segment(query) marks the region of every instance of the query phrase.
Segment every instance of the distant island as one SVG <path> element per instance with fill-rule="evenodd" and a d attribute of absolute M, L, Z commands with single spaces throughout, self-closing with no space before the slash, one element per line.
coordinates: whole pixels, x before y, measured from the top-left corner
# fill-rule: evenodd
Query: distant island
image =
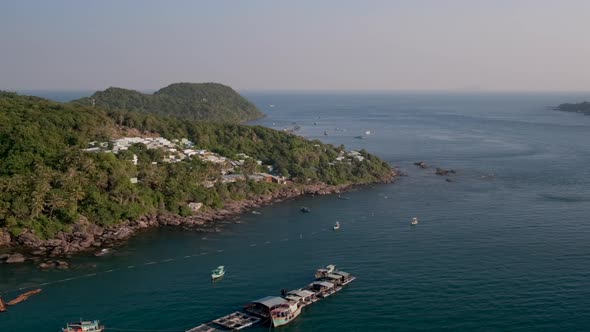
<path fill-rule="evenodd" d="M 102 108 L 99 102 L 86 106 L 85 102 L 61 103 L 35 97 L 0 91 L 0 245 L 29 248 L 32 254 L 42 256 L 59 256 L 107 247 L 132 235 L 141 230 L 166 225 L 180 225 L 199 228 L 209 221 L 230 216 L 250 208 L 306 193 L 321 194 L 341 191 L 354 185 L 392 181 L 396 174 L 387 163 L 366 151 L 348 151 L 342 146 L 334 146 L 265 127 L 187 119 L 183 114 L 160 115 L 140 109 L 130 110 L 114 107 Z M 113 105 L 128 105 L 122 101 L 111 99 Z M 214 99 L 222 106 L 229 102 Z M 9 261 L 19 261 L 22 257 L 13 257 Z"/>
<path fill-rule="evenodd" d="M 161 89 L 152 94 L 146 94 L 133 90 L 111 87 L 103 91 L 97 91 L 91 96 L 72 101 L 75 104 L 100 107 L 106 109 L 124 109 L 132 111 L 137 111 L 192 120 L 240 123 L 265 116 L 257 107 L 230 87 L 215 83 L 175 83 Z"/>
<path fill-rule="evenodd" d="M 576 103 L 567 103 L 561 104 L 555 109 L 562 111 L 573 112 L 582 113 L 586 115 L 590 115 L 590 102 L 584 101 L 586 102 Z"/>

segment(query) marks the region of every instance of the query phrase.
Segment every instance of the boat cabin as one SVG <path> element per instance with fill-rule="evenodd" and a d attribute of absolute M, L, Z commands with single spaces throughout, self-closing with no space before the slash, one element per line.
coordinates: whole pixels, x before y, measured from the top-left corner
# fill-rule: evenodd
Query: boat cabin
<path fill-rule="evenodd" d="M 304 304 L 309 304 L 315 301 L 315 293 L 312 292 L 307 290 L 296 290 L 288 292 L 285 298 L 288 300 L 297 301 L 301 302 Z"/>
<path fill-rule="evenodd" d="M 334 284 L 331 283 L 326 281 L 316 281 L 309 285 L 311 291 L 317 293 L 322 293 L 327 292 L 334 288 Z"/>
<path fill-rule="evenodd" d="M 270 318 L 270 312 L 281 305 L 288 302 L 283 298 L 275 296 L 268 296 L 257 300 L 253 301 L 245 306 L 245 311 L 251 314 L 264 318 Z"/>
<path fill-rule="evenodd" d="M 64 332 L 101 332 L 104 330 L 104 326 L 99 325 L 99 320 L 94 320 L 96 321 L 83 321 L 72 323 L 68 323 L 66 327 L 61 330 Z"/>
<path fill-rule="evenodd" d="M 330 282 L 336 285 L 339 285 L 343 283 L 344 279 L 345 278 L 341 275 L 333 273 L 326 275 L 326 279 Z"/>

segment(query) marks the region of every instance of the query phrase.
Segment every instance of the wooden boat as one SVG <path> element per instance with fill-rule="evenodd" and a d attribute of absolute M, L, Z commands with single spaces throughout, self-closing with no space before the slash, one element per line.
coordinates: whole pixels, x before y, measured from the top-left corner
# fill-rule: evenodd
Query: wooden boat
<path fill-rule="evenodd" d="M 335 265 L 331 264 L 329 266 L 328 264 L 325 268 L 321 268 L 317 270 L 316 269 L 315 275 L 316 279 L 324 278 L 325 277 L 335 271 L 336 267 Z"/>
<path fill-rule="evenodd" d="M 273 327 L 278 327 L 287 324 L 297 317 L 301 312 L 302 306 L 299 301 L 290 301 L 280 305 L 271 311 L 270 314 Z"/>
<path fill-rule="evenodd" d="M 223 277 L 225 273 L 224 266 L 218 266 L 216 269 L 212 270 L 211 275 L 212 280 L 215 280 L 220 278 Z"/>
<path fill-rule="evenodd" d="M 40 293 L 43 290 L 39 289 L 34 289 L 36 290 L 29 291 L 18 296 L 14 299 L 8 302 L 6 302 L 6 305 L 10 306 L 15 305 L 23 301 L 27 300 L 30 296 Z"/>
<path fill-rule="evenodd" d="M 62 328 L 62 332 L 102 332 L 106 329 L 105 328 L 104 326 L 100 325 L 98 320 L 93 320 L 95 321 L 81 321 L 72 323 L 68 323 L 65 328 Z"/>

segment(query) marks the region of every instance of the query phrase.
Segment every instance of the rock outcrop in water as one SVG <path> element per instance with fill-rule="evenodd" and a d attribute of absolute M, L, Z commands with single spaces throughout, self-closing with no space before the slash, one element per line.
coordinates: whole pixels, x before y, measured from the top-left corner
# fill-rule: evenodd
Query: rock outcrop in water
<path fill-rule="evenodd" d="M 451 174 L 455 174 L 456 173 L 455 170 L 451 169 L 449 169 L 449 170 L 437 167 L 436 170 L 435 174 L 441 176 L 447 176 Z"/>

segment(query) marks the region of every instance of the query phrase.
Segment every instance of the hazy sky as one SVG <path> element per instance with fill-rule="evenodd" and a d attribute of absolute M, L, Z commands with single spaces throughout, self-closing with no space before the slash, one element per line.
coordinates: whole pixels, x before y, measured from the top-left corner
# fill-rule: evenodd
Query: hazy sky
<path fill-rule="evenodd" d="M 239 89 L 356 90 L 452 90 L 539 91 L 590 90 L 590 0 L 496 0 L 320 1 L 254 1 L 196 1 L 102 0 L 98 1 L 26 0 L 4 0 L 0 7 L 0 89 L 15 90 L 51 89 L 102 89 L 113 86 L 141 89 L 155 89 L 174 82 L 220 82 Z"/>

